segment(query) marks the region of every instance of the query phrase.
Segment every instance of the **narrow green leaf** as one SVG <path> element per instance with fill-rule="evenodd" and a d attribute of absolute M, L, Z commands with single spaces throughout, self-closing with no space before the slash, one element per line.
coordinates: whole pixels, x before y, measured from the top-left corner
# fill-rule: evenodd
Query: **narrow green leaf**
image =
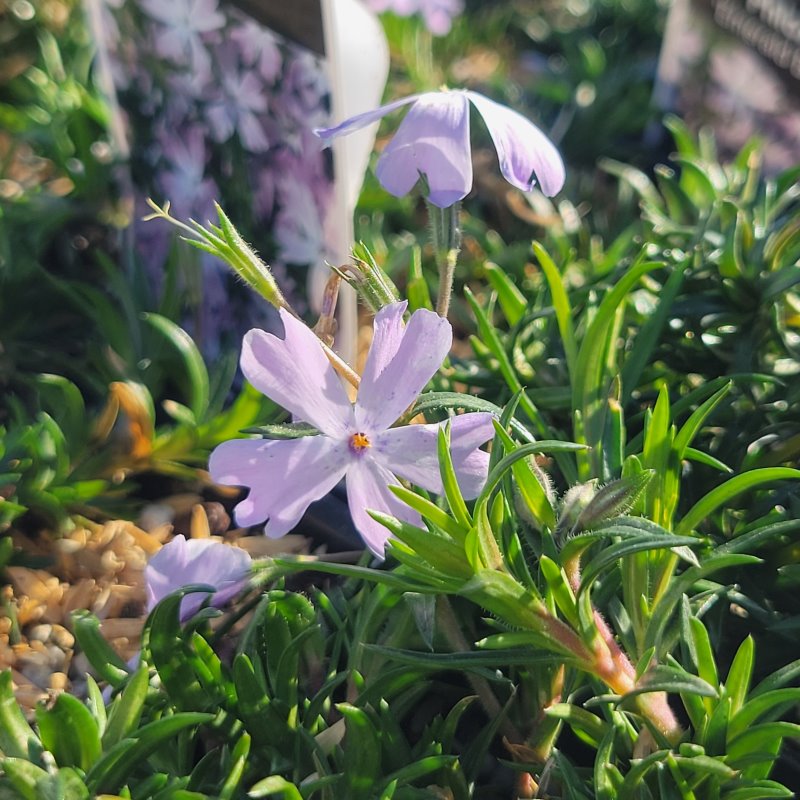
<path fill-rule="evenodd" d="M 214 718 L 213 714 L 194 712 L 183 712 L 161 718 L 138 729 L 135 738 L 124 739 L 102 755 L 93 765 L 86 775 L 86 783 L 92 793 L 116 793 L 129 778 L 133 771 L 141 767 L 142 763 L 164 743 L 176 737 L 180 732 L 209 722 Z"/>
<path fill-rule="evenodd" d="M 5 757 L 2 761 L 3 770 L 15 789 L 24 800 L 42 800 L 38 788 L 39 781 L 47 781 L 48 773 L 25 758 L 17 757 Z"/>
<path fill-rule="evenodd" d="M 172 321 L 158 314 L 150 312 L 142 312 L 142 319 L 159 332 L 174 348 L 182 360 L 186 376 L 188 380 L 188 404 L 198 422 L 204 418 L 209 402 L 209 385 L 208 372 L 203 358 L 193 340 L 182 328 Z"/>
<path fill-rule="evenodd" d="M 724 689 L 731 700 L 731 715 L 734 716 L 743 707 L 749 691 L 754 667 L 755 645 L 752 636 L 748 636 L 742 643 L 737 651 L 728 673 Z"/>
<path fill-rule="evenodd" d="M 248 797 L 259 798 L 274 796 L 279 795 L 285 800 L 303 800 L 303 796 L 294 784 L 288 782 L 282 776 L 274 775 L 256 782 L 248 792 Z"/>
<path fill-rule="evenodd" d="M 36 708 L 36 719 L 43 747 L 51 752 L 60 767 L 74 766 L 86 771 L 94 764 L 101 755 L 102 749 L 98 726 L 90 711 L 74 696 L 64 693 L 59 695 L 51 709 L 40 706 Z"/>
<path fill-rule="evenodd" d="M 773 798 L 792 798 L 796 796 L 791 790 L 775 781 L 763 780 L 749 782 L 747 785 L 727 790 L 724 796 L 724 800 L 770 800 Z"/>
<path fill-rule="evenodd" d="M 619 560 L 639 552 L 673 548 L 681 546 L 689 547 L 697 544 L 697 540 L 687 537 L 677 537 L 669 534 L 665 535 L 642 534 L 633 538 L 628 538 L 605 548 L 591 559 L 583 571 L 579 594 L 583 594 L 600 575 L 610 566 Z"/>
<path fill-rule="evenodd" d="M 122 692 L 115 700 L 110 709 L 107 726 L 102 738 L 103 749 L 108 750 L 128 735 L 134 733 L 141 717 L 149 685 L 149 676 L 147 667 L 143 666 L 137 669 Z"/>
<path fill-rule="evenodd" d="M 708 632 L 702 621 L 696 617 L 691 617 L 689 622 L 695 650 L 697 657 L 697 667 L 699 676 L 710 685 L 716 687 L 719 682 L 715 659 Z"/>
<path fill-rule="evenodd" d="M 295 422 L 291 423 L 280 423 L 258 426 L 254 426 L 243 429 L 242 433 L 253 434 L 257 434 L 266 439 L 275 439 L 279 440 L 288 439 L 294 439 L 307 436 L 319 435 L 321 432 L 314 426 L 304 422 Z"/>
<path fill-rule="evenodd" d="M 476 509 L 480 504 L 486 504 L 507 470 L 511 469 L 514 463 L 529 456 L 541 454 L 579 452 L 587 449 L 585 445 L 553 440 L 543 440 L 519 446 L 516 450 L 501 459 L 490 473 L 481 494 L 475 504 Z"/>
<path fill-rule="evenodd" d="M 599 743 L 595 757 L 593 776 L 593 784 L 596 800 L 615 800 L 617 792 L 608 769 L 614 762 L 615 740 L 616 732 L 614 727 L 609 726 Z"/>
<path fill-rule="evenodd" d="M 626 693 L 621 699 L 621 702 L 643 693 L 662 692 L 677 694 L 693 694 L 701 697 L 714 698 L 718 697 L 718 693 L 714 685 L 677 667 L 661 664 L 648 669 L 632 691 Z"/>
<path fill-rule="evenodd" d="M 788 722 L 779 721 L 759 724 L 751 727 L 731 740 L 728 744 L 727 756 L 728 763 L 735 767 L 739 762 L 745 762 L 753 756 L 764 755 L 759 761 L 765 761 L 771 766 L 770 762 L 776 759 L 781 744 L 784 738 L 800 739 L 800 725 Z M 755 771 L 748 765 L 747 772 L 752 775 Z M 756 777 L 767 777 L 766 773 Z"/>
<path fill-rule="evenodd" d="M 369 515 L 389 530 L 399 542 L 403 543 L 414 553 L 436 570 L 450 576 L 466 578 L 472 574 L 462 545 L 457 543 L 445 535 L 422 529 L 380 512 L 368 510 Z"/>
<path fill-rule="evenodd" d="M 389 490 L 409 507 L 417 511 L 420 515 L 452 537 L 456 541 L 463 541 L 468 531 L 445 511 L 415 492 L 399 485 L 389 485 Z"/>
<path fill-rule="evenodd" d="M 683 459 L 687 448 L 691 445 L 695 437 L 709 416 L 730 391 L 733 385 L 733 381 L 729 381 L 717 391 L 694 411 L 680 429 L 675 437 L 674 446 L 679 459 Z"/>
<path fill-rule="evenodd" d="M 232 764 L 225 780 L 219 792 L 218 800 L 232 800 L 236 795 L 247 765 L 247 760 L 250 752 L 251 738 L 247 733 L 243 733 L 239 738 L 231 754 L 231 760 Z"/>
<path fill-rule="evenodd" d="M 87 682 L 87 706 L 96 722 L 102 739 L 106 730 L 107 718 L 106 704 L 101 691 L 96 681 L 92 676 L 87 674 L 86 678 Z"/>
<path fill-rule="evenodd" d="M 626 408 L 634 390 L 638 387 L 645 368 L 651 361 L 667 320 L 673 311 L 674 303 L 682 286 L 690 259 L 685 259 L 673 267 L 668 278 L 658 293 L 658 304 L 655 310 L 648 315 L 647 320 L 638 328 L 631 351 L 626 354 L 621 373 L 622 392 L 621 403 Z"/>
<path fill-rule="evenodd" d="M 437 447 L 440 475 L 442 480 L 444 495 L 452 513 L 458 524 L 466 529 L 470 529 L 473 523 L 459 486 L 450 451 L 450 427 L 449 423 L 439 428 L 437 439 Z"/>
<path fill-rule="evenodd" d="M 509 388 L 514 392 L 521 391 L 523 387 L 495 328 L 471 291 L 465 287 L 464 295 L 475 316 L 479 332 L 484 344 L 497 360 L 499 369 Z M 520 405 L 522 409 L 529 417 L 539 436 L 547 436 L 548 428 L 543 418 L 530 399 L 524 392 L 520 398 Z"/>
<path fill-rule="evenodd" d="M 519 488 L 523 500 L 531 513 L 540 526 L 554 530 L 556 523 L 555 511 L 545 488 L 526 460 L 519 460 L 512 465 L 512 472 Z M 513 453 L 517 446 L 508 434 L 497 421 L 493 421 L 496 434 L 499 438 L 506 453 Z"/>
<path fill-rule="evenodd" d="M 680 535 L 688 533 L 697 527 L 704 519 L 712 514 L 718 508 L 740 494 L 763 484 L 776 482 L 782 480 L 793 480 L 800 479 L 800 470 L 790 468 L 774 467 L 751 470 L 728 480 L 708 493 L 689 510 L 675 528 L 675 533 Z"/>
<path fill-rule="evenodd" d="M 499 266 L 491 262 L 486 262 L 483 267 L 490 284 L 497 294 L 499 303 L 504 315 L 510 326 L 514 326 L 518 324 L 525 312 L 527 305 L 526 299 L 509 277 Z"/>
<path fill-rule="evenodd" d="M 544 712 L 546 716 L 564 721 L 585 741 L 596 747 L 608 733 L 611 726 L 599 717 L 584 709 L 569 703 L 556 703 L 545 708 Z"/>
<path fill-rule="evenodd" d="M 577 359 L 577 347 L 572 319 L 572 311 L 568 295 L 564 287 L 561 274 L 552 258 L 542 245 L 534 240 L 532 247 L 547 281 L 560 334 L 564 348 L 569 373 L 574 379 Z"/>
<path fill-rule="evenodd" d="M 800 701 L 800 687 L 790 687 L 770 691 L 748 699 L 737 713 L 733 715 L 728 728 L 729 740 L 742 733 L 758 721 L 773 721 L 794 706 Z M 765 716 L 771 719 L 764 720 Z"/>
<path fill-rule="evenodd" d="M 359 800 L 368 798 L 380 772 L 381 762 L 380 735 L 364 710 L 347 703 L 340 703 L 335 706 L 345 719 L 346 730 L 344 748 L 345 768 L 344 773 L 347 790 L 347 797 L 353 800 Z"/>
<path fill-rule="evenodd" d="M 540 558 L 540 568 L 558 608 L 572 627 L 576 629 L 580 627 L 575 597 L 560 566 L 547 556 L 543 554 Z"/>
<path fill-rule="evenodd" d="M 733 474 L 734 470 L 730 467 L 718 459 L 704 452 L 691 447 L 687 447 L 684 452 L 684 458 L 691 461 L 702 464 L 725 474 Z"/>
<path fill-rule="evenodd" d="M 10 670 L 4 670 L 0 675 L 0 750 L 8 758 L 28 759 L 31 745 L 38 744 L 38 739 L 25 718 L 15 698 L 12 686 L 12 675 Z"/>

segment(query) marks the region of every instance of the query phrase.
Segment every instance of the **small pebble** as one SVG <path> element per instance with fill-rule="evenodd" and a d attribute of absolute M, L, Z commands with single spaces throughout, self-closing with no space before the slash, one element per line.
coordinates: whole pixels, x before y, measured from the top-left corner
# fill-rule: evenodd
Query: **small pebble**
<path fill-rule="evenodd" d="M 51 637 L 53 642 L 59 646 L 63 650 L 68 650 L 74 648 L 75 640 L 73 634 L 61 625 L 56 624 L 52 626 L 52 632 Z"/>
<path fill-rule="evenodd" d="M 69 680 L 66 674 L 62 672 L 55 672 L 51 674 L 49 688 L 53 690 L 64 691 L 68 689 L 69 685 Z"/>
<path fill-rule="evenodd" d="M 28 641 L 36 641 L 44 643 L 50 639 L 53 631 L 53 625 L 44 623 L 46 624 L 38 624 L 31 627 L 27 634 Z"/>

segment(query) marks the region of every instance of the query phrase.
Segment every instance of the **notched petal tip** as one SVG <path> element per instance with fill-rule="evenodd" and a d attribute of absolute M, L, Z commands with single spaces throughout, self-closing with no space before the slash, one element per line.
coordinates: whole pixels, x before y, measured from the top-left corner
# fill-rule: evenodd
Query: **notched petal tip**
<path fill-rule="evenodd" d="M 562 190 L 565 180 L 565 167 L 557 148 L 539 128 L 519 113 L 476 92 L 468 91 L 468 96 L 483 118 L 497 151 L 501 172 L 508 182 L 524 191 L 530 191 L 538 182 L 543 193 L 550 198 Z"/>

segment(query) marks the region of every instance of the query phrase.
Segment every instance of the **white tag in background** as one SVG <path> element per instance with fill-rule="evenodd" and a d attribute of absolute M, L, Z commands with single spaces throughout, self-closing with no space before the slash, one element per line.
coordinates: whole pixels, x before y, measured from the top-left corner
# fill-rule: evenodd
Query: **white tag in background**
<path fill-rule="evenodd" d="M 380 105 L 389 71 L 390 62 L 388 46 L 380 21 L 358 0 L 322 0 L 323 20 L 327 61 L 331 91 L 331 117 L 334 124 Z M 335 265 L 349 262 L 354 236 L 354 214 L 374 144 L 378 123 L 344 137 L 338 137 L 332 144 L 334 156 L 334 199 L 326 224 L 327 239 L 333 251 Z M 354 289 L 343 283 L 339 299 L 339 333 L 337 337 L 337 348 L 348 363 L 355 364 L 357 352 L 357 300 Z M 321 289 L 331 272 L 319 264 L 311 269 L 309 293 L 312 297 L 321 297 Z"/>

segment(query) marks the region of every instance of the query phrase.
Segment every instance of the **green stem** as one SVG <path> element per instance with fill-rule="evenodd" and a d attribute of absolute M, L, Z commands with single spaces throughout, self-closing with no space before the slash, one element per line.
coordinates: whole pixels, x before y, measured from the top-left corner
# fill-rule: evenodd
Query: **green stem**
<path fill-rule="evenodd" d="M 448 314 L 458 256 L 460 252 L 461 233 L 459 226 L 459 219 L 460 201 L 444 209 L 427 202 L 431 227 L 431 236 L 433 244 L 436 263 L 439 274 L 439 283 L 436 310 L 439 315 L 446 318 Z"/>

